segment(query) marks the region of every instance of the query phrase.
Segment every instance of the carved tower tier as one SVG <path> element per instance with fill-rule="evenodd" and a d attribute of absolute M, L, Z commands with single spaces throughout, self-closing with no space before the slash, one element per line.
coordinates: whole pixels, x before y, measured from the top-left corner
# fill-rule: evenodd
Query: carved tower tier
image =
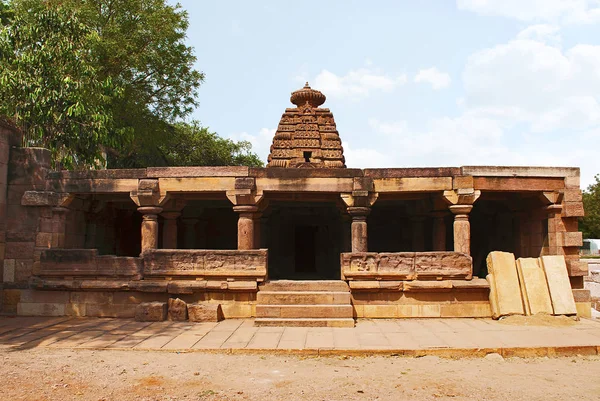
<path fill-rule="evenodd" d="M 297 108 L 287 108 L 281 119 L 270 149 L 267 167 L 346 168 L 344 154 L 343 149 L 333 116 L 328 108 L 318 108 L 325 102 L 326 98 L 321 92 L 313 89 L 307 83 L 303 88 L 292 93 L 290 100 Z"/>

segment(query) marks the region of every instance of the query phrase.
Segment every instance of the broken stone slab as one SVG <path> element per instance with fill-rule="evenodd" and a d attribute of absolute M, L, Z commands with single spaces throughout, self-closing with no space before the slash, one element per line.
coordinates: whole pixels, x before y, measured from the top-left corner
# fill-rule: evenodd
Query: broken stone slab
<path fill-rule="evenodd" d="M 193 303 L 187 305 L 187 309 L 189 321 L 196 322 L 218 322 L 224 319 L 222 309 L 220 304 Z"/>
<path fill-rule="evenodd" d="M 554 313 L 556 315 L 575 315 L 577 311 L 571 287 L 564 256 L 560 255 L 540 256 L 541 263 L 546 275 L 549 291 Z"/>
<path fill-rule="evenodd" d="M 172 321 L 186 321 L 188 316 L 187 307 L 186 302 L 178 298 L 170 298 L 168 301 L 168 319 Z"/>
<path fill-rule="evenodd" d="M 166 320 L 167 316 L 167 303 L 163 302 L 148 302 L 144 303 L 140 303 L 136 308 L 135 313 L 135 320 L 145 322 L 153 322 L 162 321 Z"/>
<path fill-rule="evenodd" d="M 489 274 L 488 279 L 490 282 L 490 300 L 492 307 L 493 317 L 497 319 L 502 316 L 515 315 L 523 315 L 524 311 L 518 275 L 514 255 L 507 252 L 494 251 L 489 254 L 486 261 Z"/>
<path fill-rule="evenodd" d="M 534 315 L 539 313 L 552 314 L 553 310 L 547 283 L 544 271 L 540 265 L 537 258 L 519 258 L 517 261 L 517 268 L 526 315 Z"/>

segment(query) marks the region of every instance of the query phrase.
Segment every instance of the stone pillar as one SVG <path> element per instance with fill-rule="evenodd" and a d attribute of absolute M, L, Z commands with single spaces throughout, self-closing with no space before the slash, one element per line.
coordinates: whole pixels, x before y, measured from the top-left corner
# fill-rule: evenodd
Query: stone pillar
<path fill-rule="evenodd" d="M 433 251 L 446 251 L 446 233 L 445 214 L 441 212 L 436 212 L 433 216 L 432 238 L 433 246 Z"/>
<path fill-rule="evenodd" d="M 425 250 L 424 219 L 423 217 L 414 217 L 411 219 L 412 225 L 412 250 L 415 252 L 422 252 Z"/>
<path fill-rule="evenodd" d="M 192 249 L 196 248 L 196 225 L 198 222 L 198 218 L 183 218 L 182 221 L 184 227 L 183 248 L 186 249 Z"/>
<path fill-rule="evenodd" d="M 468 216 L 474 205 L 453 205 L 448 208 L 455 216 L 453 227 L 454 235 L 454 251 L 464 253 L 470 255 L 470 225 Z"/>
<path fill-rule="evenodd" d="M 255 215 L 258 210 L 257 206 L 240 205 L 242 206 L 234 206 L 233 210 L 239 214 L 238 225 L 238 250 L 244 250 L 255 249 Z"/>
<path fill-rule="evenodd" d="M 163 241 L 162 245 L 164 249 L 177 249 L 177 233 L 178 229 L 177 224 L 177 219 L 181 214 L 181 212 L 171 211 L 161 213 L 161 216 L 164 218 L 163 223 L 163 228 L 162 237 Z"/>
<path fill-rule="evenodd" d="M 367 216 L 370 214 L 370 207 L 347 207 L 348 213 L 352 216 L 351 231 L 352 252 L 368 252 Z"/>
<path fill-rule="evenodd" d="M 52 248 L 65 248 L 65 239 L 66 219 L 69 209 L 64 207 L 53 207 L 52 210 Z"/>
<path fill-rule="evenodd" d="M 546 207 L 547 214 L 548 228 L 548 245 L 547 254 L 552 255 L 559 255 L 563 253 L 562 249 L 558 249 L 563 245 L 559 241 L 559 236 L 561 231 L 565 231 L 561 224 L 562 204 L 552 204 Z"/>
<path fill-rule="evenodd" d="M 136 209 L 143 215 L 143 219 L 141 227 L 141 252 L 152 249 L 156 249 L 158 245 L 158 216 L 162 211 L 162 207 L 148 206 L 143 206 Z"/>

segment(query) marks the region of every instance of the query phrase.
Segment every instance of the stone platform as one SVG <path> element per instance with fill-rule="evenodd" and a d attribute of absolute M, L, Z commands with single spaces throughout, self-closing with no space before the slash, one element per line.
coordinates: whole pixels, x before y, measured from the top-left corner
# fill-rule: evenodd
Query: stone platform
<path fill-rule="evenodd" d="M 81 349 L 153 350 L 185 352 L 202 351 L 209 352 L 326 355 L 370 355 L 377 354 L 414 356 L 435 355 L 445 357 L 481 357 L 491 353 L 498 353 L 505 357 L 528 357 L 600 354 L 600 321 L 588 319 L 575 322 L 563 320 L 553 327 L 533 325 L 528 321 L 509 324 L 489 319 L 439 319 L 359 320 L 354 328 L 320 327 L 255 327 L 253 319 L 231 319 L 216 323 L 167 322 L 143 323 L 124 319 L 21 317 L 14 318 L 0 317 L 0 347 L 17 350 L 39 347 Z"/>

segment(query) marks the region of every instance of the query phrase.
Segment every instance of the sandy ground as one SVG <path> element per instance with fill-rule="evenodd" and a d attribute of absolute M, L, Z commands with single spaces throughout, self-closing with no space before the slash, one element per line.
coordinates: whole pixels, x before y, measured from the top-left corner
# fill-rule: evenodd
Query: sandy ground
<path fill-rule="evenodd" d="M 527 359 L 513 358 L 504 360 L 498 355 L 477 359 L 451 360 L 428 356 L 421 358 L 385 357 L 312 357 L 128 351 L 99 351 L 38 348 L 24 351 L 0 350 L 0 400 L 215 400 L 500 400 L 600 400 L 600 357 L 552 358 Z"/>

